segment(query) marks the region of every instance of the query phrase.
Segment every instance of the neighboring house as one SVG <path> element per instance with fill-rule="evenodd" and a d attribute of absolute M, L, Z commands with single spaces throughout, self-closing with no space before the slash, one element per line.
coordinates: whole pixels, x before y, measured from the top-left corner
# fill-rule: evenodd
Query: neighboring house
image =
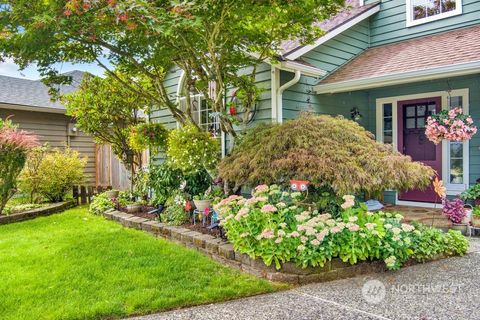
<path fill-rule="evenodd" d="M 111 154 L 109 146 L 96 146 L 91 137 L 87 136 L 77 128 L 72 118 L 65 115 L 66 109 L 61 103 L 51 101 L 48 89 L 41 81 L 36 81 L 5 76 L 0 76 L 0 118 L 9 118 L 22 129 L 32 132 L 38 136 L 41 143 L 48 143 L 51 147 L 60 148 L 67 146 L 80 152 L 81 156 L 86 156 L 88 159 L 85 171 L 86 184 L 107 186 L 112 185 L 117 188 L 128 188 L 128 177 L 126 171 L 119 169 L 122 167 L 118 160 Z M 83 72 L 75 71 L 66 74 L 72 77 L 72 85 L 61 85 L 60 92 L 65 93 L 74 91 L 79 84 L 83 76 Z"/>
<path fill-rule="evenodd" d="M 480 121 L 480 0 L 399 0 L 354 2 L 347 2 L 351 6 L 328 21 L 320 23 L 326 33 L 313 44 L 303 46 L 295 41 L 287 41 L 282 45 L 283 51 L 279 56 L 279 63 L 261 65 L 257 78 L 258 84 L 266 89 L 261 96 L 253 124 L 263 121 L 279 122 L 297 117 L 302 110 L 321 114 L 342 115 L 348 118 L 361 116 L 359 123 L 376 135 L 378 141 L 392 144 L 395 149 L 433 167 L 444 181 L 449 195 L 459 194 L 480 177 L 480 135 L 476 135 L 470 142 L 445 142 L 436 146 L 425 138 L 424 131 L 425 121 L 430 113 L 460 105 L 479 125 Z M 385 192 L 385 200 L 392 203 L 420 206 L 433 206 L 435 199 L 431 189 L 424 192 L 416 190 L 408 193 Z M 177 99 L 178 85 L 182 78 L 182 72 L 177 69 L 172 69 L 167 80 L 171 96 Z M 152 114 L 152 119 L 174 127 L 175 122 L 166 110 L 158 110 Z M 222 138 L 223 149 L 226 141 Z"/>

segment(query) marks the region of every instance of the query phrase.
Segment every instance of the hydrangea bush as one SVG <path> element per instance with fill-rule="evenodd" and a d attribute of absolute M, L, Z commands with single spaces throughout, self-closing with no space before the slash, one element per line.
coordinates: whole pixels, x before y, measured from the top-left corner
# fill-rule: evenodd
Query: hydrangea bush
<path fill-rule="evenodd" d="M 422 239 L 421 234 L 412 224 L 402 223 L 402 216 L 398 214 L 380 212 L 376 213 L 369 212 L 364 204 L 354 208 L 355 198 L 350 195 L 344 196 L 343 212 L 339 218 L 335 219 L 328 213 L 322 214 L 301 204 L 301 193 L 282 192 L 277 185 L 260 185 L 254 189 L 252 197 L 248 199 L 235 195 L 222 200 L 215 208 L 219 214 L 228 238 L 237 251 L 248 254 L 252 258 L 261 257 L 267 266 L 274 263 L 278 270 L 283 262 L 292 261 L 301 267 L 322 266 L 328 261 L 337 257 L 352 264 L 366 260 L 383 260 L 388 268 L 392 270 L 400 268 L 408 259 L 415 256 L 415 251 Z M 466 250 L 461 249 L 466 245 L 463 243 L 447 254 L 464 254 Z M 441 252 L 447 251 L 444 244 Z M 467 242 L 462 236 L 459 241 Z M 441 243 L 446 242 L 442 237 Z"/>

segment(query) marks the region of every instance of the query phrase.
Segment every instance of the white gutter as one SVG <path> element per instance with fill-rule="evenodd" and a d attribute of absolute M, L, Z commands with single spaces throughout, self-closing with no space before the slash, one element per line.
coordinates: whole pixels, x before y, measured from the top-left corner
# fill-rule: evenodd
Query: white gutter
<path fill-rule="evenodd" d="M 281 61 L 280 64 L 280 69 L 283 70 L 293 72 L 297 71 L 297 70 L 302 72 L 302 74 L 308 76 L 317 78 L 326 76 L 328 72 L 324 70 L 318 68 L 293 61 Z"/>
<path fill-rule="evenodd" d="M 297 70 L 295 72 L 294 78 L 289 81 L 278 88 L 278 91 L 276 95 L 277 102 L 276 105 L 277 110 L 276 114 L 277 118 L 277 123 L 282 123 L 283 121 L 283 92 L 287 89 L 296 84 L 297 84 L 301 77 L 302 73 L 301 71 Z"/>
<path fill-rule="evenodd" d="M 318 94 L 335 93 L 348 92 L 352 91 L 382 87 L 429 80 L 433 80 L 448 77 L 453 77 L 471 74 L 480 73 L 480 61 L 471 62 L 451 65 L 421 70 L 410 71 L 371 78 L 366 78 L 354 80 L 343 81 L 334 83 L 320 84 L 314 86 L 314 91 Z"/>

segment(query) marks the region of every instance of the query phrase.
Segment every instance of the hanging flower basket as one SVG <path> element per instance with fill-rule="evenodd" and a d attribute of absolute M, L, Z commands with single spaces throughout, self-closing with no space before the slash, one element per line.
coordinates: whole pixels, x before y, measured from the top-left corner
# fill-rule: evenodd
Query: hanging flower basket
<path fill-rule="evenodd" d="M 443 139 L 450 141 L 465 141 L 470 140 L 477 130 L 470 115 L 463 114 L 462 109 L 458 107 L 456 107 L 450 110 L 444 110 L 437 114 L 428 117 L 425 133 L 428 139 L 438 145 Z"/>

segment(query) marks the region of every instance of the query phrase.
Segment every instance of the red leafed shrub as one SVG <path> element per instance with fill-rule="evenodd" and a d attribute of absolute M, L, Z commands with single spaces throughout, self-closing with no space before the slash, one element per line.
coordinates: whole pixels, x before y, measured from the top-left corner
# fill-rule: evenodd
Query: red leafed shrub
<path fill-rule="evenodd" d="M 28 132 L 22 130 L 18 130 L 9 120 L 2 120 L 0 117 L 0 214 L 1 214 L 7 202 L 13 195 L 16 191 L 16 186 L 17 178 L 25 164 L 29 150 L 38 145 L 37 137 Z"/>

